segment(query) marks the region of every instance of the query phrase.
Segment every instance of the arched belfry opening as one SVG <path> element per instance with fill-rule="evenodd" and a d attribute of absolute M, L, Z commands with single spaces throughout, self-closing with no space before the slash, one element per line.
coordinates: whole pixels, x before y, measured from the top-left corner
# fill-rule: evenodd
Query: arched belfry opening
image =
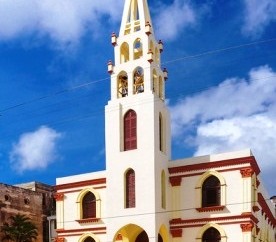
<path fill-rule="evenodd" d="M 120 72 L 117 78 L 117 97 L 120 98 L 128 96 L 128 76 L 126 72 L 125 71 L 121 71 L 123 72 Z"/>
<path fill-rule="evenodd" d="M 133 94 L 138 94 L 144 92 L 144 72 L 143 68 L 139 67 L 138 67 L 134 70 L 133 77 Z"/>
<path fill-rule="evenodd" d="M 120 63 L 124 63 L 129 61 L 129 47 L 128 43 L 125 42 L 121 45 L 120 50 Z"/>
<path fill-rule="evenodd" d="M 141 29 L 140 22 L 140 17 L 138 5 L 137 0 L 132 0 L 128 10 L 127 17 L 127 21 L 125 30 L 124 34 L 126 35 L 131 33 L 132 32 L 136 32 L 140 30 Z"/>
<path fill-rule="evenodd" d="M 133 48 L 133 52 L 134 50 L 133 57 L 134 55 L 134 60 L 138 59 L 143 56 L 143 47 L 142 42 L 140 38 L 138 38 L 134 41 Z"/>
<path fill-rule="evenodd" d="M 137 0 L 132 0 L 131 3 L 130 8 L 128 14 L 128 22 L 136 21 L 139 20 L 139 14 Z"/>
<path fill-rule="evenodd" d="M 115 242 L 115 241 L 119 242 L 119 241 L 138 242 L 149 242 L 149 238 L 148 235 L 144 229 L 137 225 L 133 224 L 128 224 L 120 229 L 116 234 L 113 241 Z"/>

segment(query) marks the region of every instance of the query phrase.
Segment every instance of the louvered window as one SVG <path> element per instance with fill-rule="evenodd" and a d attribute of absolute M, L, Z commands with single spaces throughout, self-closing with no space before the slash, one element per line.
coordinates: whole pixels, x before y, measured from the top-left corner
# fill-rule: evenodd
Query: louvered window
<path fill-rule="evenodd" d="M 137 119 L 135 111 L 131 110 L 127 112 L 124 118 L 124 149 L 125 151 L 135 149 L 137 148 Z"/>
<path fill-rule="evenodd" d="M 125 179 L 126 189 L 126 208 L 131 208 L 135 207 L 135 172 L 131 169 L 127 171 Z"/>
<path fill-rule="evenodd" d="M 92 192 L 88 192 L 83 198 L 82 203 L 82 208 L 83 214 L 82 218 L 84 219 L 89 218 L 96 218 L 96 200 L 95 196 Z"/>
<path fill-rule="evenodd" d="M 218 230 L 212 227 L 212 228 L 207 229 L 204 233 L 202 238 L 202 242 L 220 242 L 221 240 L 221 236 Z"/>
<path fill-rule="evenodd" d="M 202 207 L 220 206 L 221 202 L 220 203 L 221 198 L 220 193 L 221 195 L 221 189 L 220 182 L 218 178 L 214 176 L 209 176 L 204 182 L 202 188 Z"/>

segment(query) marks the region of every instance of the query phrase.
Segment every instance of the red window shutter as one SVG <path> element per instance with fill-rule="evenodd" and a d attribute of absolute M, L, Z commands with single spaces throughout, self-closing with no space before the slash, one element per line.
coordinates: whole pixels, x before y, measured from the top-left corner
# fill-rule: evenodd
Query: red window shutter
<path fill-rule="evenodd" d="M 135 173 L 131 168 L 126 174 L 126 208 L 131 208 L 135 207 Z"/>
<path fill-rule="evenodd" d="M 127 112 L 124 118 L 124 150 L 129 150 L 138 148 L 137 147 L 137 119 L 135 111 L 131 110 Z"/>
<path fill-rule="evenodd" d="M 89 218 L 96 218 L 96 200 L 95 196 L 92 192 L 88 192 L 84 197 L 82 201 L 82 206 L 83 214 L 82 218 L 84 219 Z"/>

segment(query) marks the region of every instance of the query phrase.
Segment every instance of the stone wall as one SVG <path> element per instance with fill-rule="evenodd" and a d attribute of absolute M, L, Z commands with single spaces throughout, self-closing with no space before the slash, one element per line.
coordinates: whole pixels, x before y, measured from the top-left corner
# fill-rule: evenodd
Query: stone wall
<path fill-rule="evenodd" d="M 53 215 L 55 208 L 53 198 L 53 188 L 50 186 L 38 183 L 32 183 L 33 187 L 32 188 L 28 187 L 23 188 L 24 186 L 21 187 L 8 185 L 0 183 L 0 226 L 9 221 L 10 216 L 18 214 L 26 215 L 37 226 L 38 230 L 37 242 L 44 242 L 48 241 L 48 229 L 47 216 Z M 0 239 L 2 235 L 0 231 Z"/>

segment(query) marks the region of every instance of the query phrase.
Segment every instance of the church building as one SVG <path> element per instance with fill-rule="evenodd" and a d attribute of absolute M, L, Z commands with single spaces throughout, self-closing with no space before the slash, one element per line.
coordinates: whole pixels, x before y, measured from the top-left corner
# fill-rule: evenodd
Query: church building
<path fill-rule="evenodd" d="M 264 188 L 260 178 L 260 169 L 250 150 L 188 158 L 171 161 L 170 114 L 165 102 L 165 89 L 168 71 L 161 68 L 162 42 L 155 39 L 153 27 L 148 8 L 147 0 L 125 0 L 123 15 L 119 35 L 112 34 L 111 41 L 114 48 L 114 63 L 108 62 L 108 71 L 111 76 L 111 97 L 105 108 L 106 170 L 66 177 L 57 178 L 55 199 L 56 203 L 57 233 L 56 242 L 199 242 L 275 242 L 275 209 Z"/>

